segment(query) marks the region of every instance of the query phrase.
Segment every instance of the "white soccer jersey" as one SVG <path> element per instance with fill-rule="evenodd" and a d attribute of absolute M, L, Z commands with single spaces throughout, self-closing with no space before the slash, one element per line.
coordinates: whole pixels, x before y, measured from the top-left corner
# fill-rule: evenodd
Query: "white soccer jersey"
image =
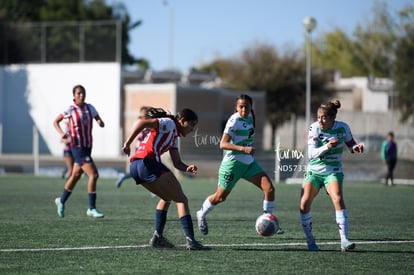
<path fill-rule="evenodd" d="M 310 127 L 308 135 L 308 155 L 309 159 L 308 170 L 314 172 L 321 174 L 339 173 L 342 172 L 342 155 L 344 146 L 347 146 L 352 153 L 352 147 L 356 144 L 353 138 L 349 127 L 345 122 L 339 121 L 335 121 L 333 127 L 328 130 L 322 130 L 320 127 L 318 122 L 314 122 Z M 334 148 L 328 150 L 327 144 L 329 140 L 335 138 L 340 140 L 339 144 Z"/>
<path fill-rule="evenodd" d="M 253 118 L 251 114 L 245 119 L 243 118 L 236 112 L 229 118 L 224 129 L 224 133 L 231 137 L 231 143 L 241 146 L 248 147 L 252 146 L 254 140 L 254 136 L 255 132 L 253 122 Z M 241 152 L 230 150 L 226 150 L 224 156 L 223 161 L 236 160 L 246 164 L 251 164 L 254 160 L 252 155 Z"/>

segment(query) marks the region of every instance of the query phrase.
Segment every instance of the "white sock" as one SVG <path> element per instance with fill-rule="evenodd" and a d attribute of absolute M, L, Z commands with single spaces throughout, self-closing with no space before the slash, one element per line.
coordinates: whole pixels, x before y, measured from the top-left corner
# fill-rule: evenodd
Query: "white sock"
<path fill-rule="evenodd" d="M 271 214 L 272 214 L 275 207 L 275 202 L 273 201 L 269 201 L 263 200 L 263 210 L 268 213 Z"/>
<path fill-rule="evenodd" d="M 203 203 L 201 209 L 199 210 L 201 214 L 201 217 L 204 218 L 207 214 L 209 212 L 215 207 L 209 200 L 209 197 L 207 197 Z"/>
<path fill-rule="evenodd" d="M 344 210 L 336 210 L 336 222 L 338 226 L 341 242 L 345 242 L 348 241 L 348 214 L 346 209 L 342 209 Z"/>
<path fill-rule="evenodd" d="M 307 241 L 308 244 L 313 242 L 314 240 L 314 238 L 312 232 L 312 216 L 311 212 L 304 214 L 300 213 L 300 219 L 303 230 L 303 231 L 305 234 Z"/>

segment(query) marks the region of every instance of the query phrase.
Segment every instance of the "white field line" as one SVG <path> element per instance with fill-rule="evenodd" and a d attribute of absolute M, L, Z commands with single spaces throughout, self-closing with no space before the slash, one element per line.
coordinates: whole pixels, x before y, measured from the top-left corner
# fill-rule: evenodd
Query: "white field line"
<path fill-rule="evenodd" d="M 0 249 L 0 252 L 35 252 L 58 251 L 91 250 L 120 249 L 143 248 L 151 247 L 149 245 L 126 245 L 122 246 L 95 246 L 73 247 L 49 248 L 32 248 Z M 306 243 L 292 242 L 288 243 L 267 243 L 233 244 L 205 244 L 206 246 L 213 247 L 257 247 L 292 246 L 306 246 Z M 397 244 L 414 243 L 414 240 L 400 240 L 398 241 L 366 241 L 354 242 L 357 244 Z M 318 245 L 334 245 L 339 244 L 339 242 L 318 242 Z M 180 246 L 185 246 L 183 245 L 177 245 Z"/>

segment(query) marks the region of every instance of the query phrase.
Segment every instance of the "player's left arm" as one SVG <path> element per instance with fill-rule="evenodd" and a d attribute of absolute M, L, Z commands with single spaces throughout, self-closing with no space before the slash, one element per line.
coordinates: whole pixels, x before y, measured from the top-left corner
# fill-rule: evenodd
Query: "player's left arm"
<path fill-rule="evenodd" d="M 363 145 L 364 144 L 357 144 L 353 137 L 350 129 L 348 125 L 346 125 L 346 139 L 345 143 L 346 145 L 353 154 L 355 152 L 359 153 L 363 153 L 364 148 Z"/>
<path fill-rule="evenodd" d="M 178 148 L 173 147 L 169 149 L 169 153 L 172 161 L 175 168 L 181 171 L 188 172 L 195 174 L 197 173 L 197 166 L 193 164 L 188 165 L 184 163 L 181 159 L 181 157 Z"/>

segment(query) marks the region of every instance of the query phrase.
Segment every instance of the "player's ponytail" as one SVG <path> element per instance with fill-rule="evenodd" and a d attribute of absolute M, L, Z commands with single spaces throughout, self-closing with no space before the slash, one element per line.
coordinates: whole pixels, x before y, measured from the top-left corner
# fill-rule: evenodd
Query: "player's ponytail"
<path fill-rule="evenodd" d="M 147 112 L 145 116 L 145 118 L 169 118 L 174 120 L 177 121 L 182 118 L 186 121 L 193 121 L 198 122 L 198 117 L 196 113 L 193 110 L 186 108 L 182 110 L 178 113 L 175 116 L 161 108 L 150 108 Z"/>
<path fill-rule="evenodd" d="M 165 109 L 159 108 L 149 108 L 146 113 L 145 118 L 165 118 L 165 117 L 173 119 L 175 118 L 174 115 L 171 114 L 164 110 Z"/>

